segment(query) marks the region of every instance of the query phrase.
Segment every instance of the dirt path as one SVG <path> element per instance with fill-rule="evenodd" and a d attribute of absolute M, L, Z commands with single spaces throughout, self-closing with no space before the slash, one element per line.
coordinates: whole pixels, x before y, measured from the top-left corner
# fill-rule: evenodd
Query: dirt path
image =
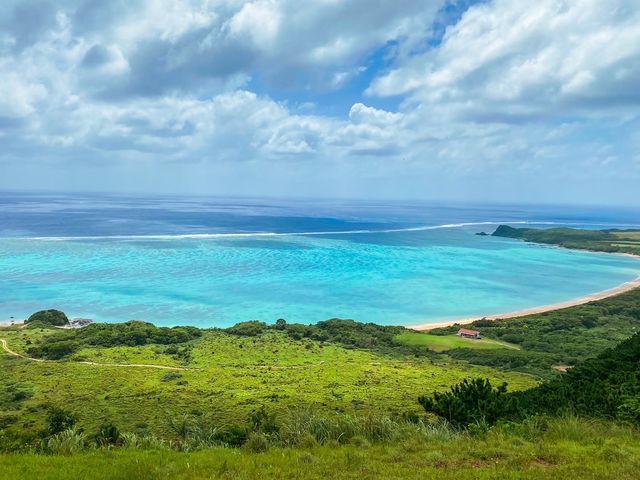
<path fill-rule="evenodd" d="M 67 363 L 73 363 L 104 367 L 134 368 L 150 368 L 166 370 L 181 371 L 188 371 L 188 368 L 167 366 L 144 364 L 124 364 L 104 363 L 100 363 L 85 361 L 79 361 L 75 362 L 69 362 Z M 10 349 L 5 339 L 0 339 L 0 343 L 4 351 L 8 354 L 17 357 L 36 362 L 44 363 L 48 362 L 53 363 L 57 363 L 52 360 L 39 359 L 26 356 Z"/>

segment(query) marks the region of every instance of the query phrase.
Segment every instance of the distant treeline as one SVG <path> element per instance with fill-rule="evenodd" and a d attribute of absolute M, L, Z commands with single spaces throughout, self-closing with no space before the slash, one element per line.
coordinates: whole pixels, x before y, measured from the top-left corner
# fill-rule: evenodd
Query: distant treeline
<path fill-rule="evenodd" d="M 616 229 L 604 230 L 591 230 L 568 228 L 551 228 L 547 229 L 515 228 L 505 225 L 500 225 L 491 236 L 519 239 L 531 242 L 556 245 L 568 248 L 617 253 L 628 253 L 640 255 L 640 230 L 620 230 Z"/>

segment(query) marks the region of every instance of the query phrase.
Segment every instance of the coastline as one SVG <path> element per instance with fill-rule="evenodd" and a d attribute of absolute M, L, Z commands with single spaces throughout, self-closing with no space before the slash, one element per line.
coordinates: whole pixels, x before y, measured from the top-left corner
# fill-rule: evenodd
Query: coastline
<path fill-rule="evenodd" d="M 25 321 L 26 320 L 21 320 L 15 319 L 17 320 L 0 320 L 0 328 L 20 327 L 24 325 Z"/>
<path fill-rule="evenodd" d="M 499 314 L 481 315 L 476 316 L 436 322 L 408 325 L 404 325 L 405 328 L 417 331 L 427 331 L 439 328 L 449 327 L 455 325 L 467 325 L 479 320 L 487 320 L 491 321 L 517 318 L 535 314 L 550 312 L 581 305 L 615 296 L 640 288 L 640 275 L 634 279 L 623 283 L 615 287 L 574 299 L 562 302 L 532 307 L 525 309 Z M 9 320 L 0 320 L 0 329 L 25 326 L 26 320 L 14 319 Z M 581 251 L 593 253 L 607 253 L 611 255 L 620 255 L 640 260 L 640 255 L 624 252 L 600 252 L 592 250 L 586 250 L 576 249 Z M 64 326 L 57 328 L 66 329 L 71 329 L 82 328 L 82 326 Z M 566 248 L 559 245 L 548 245 L 557 248 Z"/>
<path fill-rule="evenodd" d="M 479 320 L 495 320 L 516 318 L 525 316 L 559 310 L 571 307 L 586 304 L 595 301 L 601 300 L 628 292 L 635 289 L 640 288 L 640 276 L 636 279 L 626 282 L 616 287 L 571 300 L 557 303 L 534 307 L 506 313 L 471 317 L 446 321 L 413 325 L 407 325 L 406 328 L 418 331 L 424 331 L 456 325 L 467 325 Z M 630 254 L 626 254 L 634 257 L 640 259 L 640 257 Z"/>

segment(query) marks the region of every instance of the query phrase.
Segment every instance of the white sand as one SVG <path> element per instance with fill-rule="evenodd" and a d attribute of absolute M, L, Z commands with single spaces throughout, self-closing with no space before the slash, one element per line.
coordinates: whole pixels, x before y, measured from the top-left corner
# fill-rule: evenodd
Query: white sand
<path fill-rule="evenodd" d="M 524 316 L 558 310 L 574 306 L 580 305 L 618 295 L 640 287 L 640 276 L 636 279 L 622 284 L 617 287 L 576 299 L 554 304 L 540 306 L 518 311 L 494 315 L 478 316 L 471 318 L 466 318 L 441 322 L 430 323 L 408 326 L 406 327 L 416 330 L 429 330 L 458 324 L 462 325 L 469 324 L 480 319 L 493 320 L 515 318 Z"/>

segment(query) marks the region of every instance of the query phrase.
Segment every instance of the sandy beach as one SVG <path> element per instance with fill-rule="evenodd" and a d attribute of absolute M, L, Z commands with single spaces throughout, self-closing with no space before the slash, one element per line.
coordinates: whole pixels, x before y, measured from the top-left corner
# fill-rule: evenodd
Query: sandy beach
<path fill-rule="evenodd" d="M 454 325 L 458 324 L 461 325 L 469 324 L 479 319 L 493 320 L 515 318 L 524 316 L 558 310 L 588 303 L 594 301 L 600 300 L 630 291 L 640 287 L 640 276 L 634 280 L 622 284 L 614 288 L 591 294 L 587 296 L 564 302 L 534 307 L 522 310 L 500 314 L 484 315 L 440 322 L 420 324 L 407 326 L 407 328 L 422 331 Z"/>
<path fill-rule="evenodd" d="M 15 326 L 19 326 L 23 325 L 25 321 L 16 319 L 14 320 L 4 320 L 0 321 L 0 328 L 6 328 Z"/>

